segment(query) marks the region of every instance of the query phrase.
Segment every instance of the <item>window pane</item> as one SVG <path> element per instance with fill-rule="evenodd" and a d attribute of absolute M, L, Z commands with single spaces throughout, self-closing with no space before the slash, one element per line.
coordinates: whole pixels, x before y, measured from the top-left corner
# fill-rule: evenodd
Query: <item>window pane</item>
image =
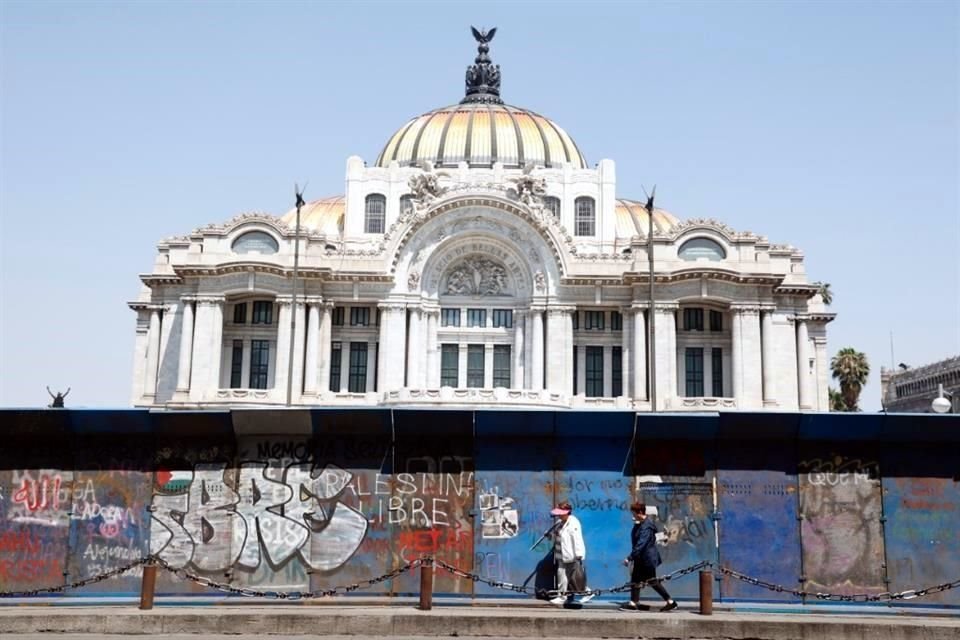
<path fill-rule="evenodd" d="M 578 384 L 579 363 L 578 354 L 578 347 L 575 345 L 573 348 L 573 394 L 577 395 L 579 391 Z M 574 317 L 576 317 L 577 313 L 574 313 Z"/>
<path fill-rule="evenodd" d="M 413 199 L 413 195 L 408 194 L 400 197 L 400 214 L 409 214 L 413 212 L 414 206 Z"/>
<path fill-rule="evenodd" d="M 499 387 L 510 388 L 511 384 L 511 349 L 510 345 L 494 345 L 493 380 L 493 387 Z"/>
<path fill-rule="evenodd" d="M 585 329 L 590 330 L 604 330 L 604 311 L 585 311 Z"/>
<path fill-rule="evenodd" d="M 712 397 L 724 397 L 723 387 L 722 348 L 712 348 Z"/>
<path fill-rule="evenodd" d="M 611 329 L 615 331 L 622 331 L 623 326 L 622 323 L 622 314 L 617 311 L 611 311 Z"/>
<path fill-rule="evenodd" d="M 484 381 L 484 345 L 473 345 L 468 345 L 467 364 L 467 387 L 476 388 L 483 387 Z"/>
<path fill-rule="evenodd" d="M 231 370 L 231 375 L 230 388 L 240 388 L 242 385 L 242 371 L 243 349 L 243 340 L 233 340 L 232 345 Z"/>
<path fill-rule="evenodd" d="M 685 308 L 683 314 L 683 329 L 689 331 L 703 331 L 703 309 L 699 308 Z"/>
<path fill-rule="evenodd" d="M 350 326 L 369 326 L 369 307 L 350 307 Z"/>
<path fill-rule="evenodd" d="M 486 327 L 486 309 L 467 309 L 467 327 Z"/>
<path fill-rule="evenodd" d="M 341 342 L 333 342 L 331 349 L 330 376 L 330 391 L 339 392 L 340 390 L 341 362 Z"/>
<path fill-rule="evenodd" d="M 592 198 L 586 197 L 581 197 L 576 199 L 575 204 L 575 235 L 580 236 L 593 236 L 595 233 L 595 223 L 594 202 Z"/>
<path fill-rule="evenodd" d="M 236 324 L 246 324 L 247 308 L 247 303 L 240 303 L 235 305 L 234 304 L 234 309 L 233 322 Z"/>
<path fill-rule="evenodd" d="M 723 316 L 722 312 L 714 310 L 710 310 L 709 315 L 710 327 L 710 331 L 723 331 Z"/>
<path fill-rule="evenodd" d="M 603 348 L 599 346 L 586 346 L 586 359 L 585 370 L 586 381 L 585 395 L 589 397 L 603 397 L 603 391 L 604 374 L 603 367 Z"/>
<path fill-rule="evenodd" d="M 266 389 L 268 383 L 269 361 L 269 342 L 264 340 L 251 340 L 251 359 L 249 379 L 249 388 L 254 389 Z"/>
<path fill-rule="evenodd" d="M 253 304 L 253 315 L 252 324 L 272 324 L 272 313 L 273 303 L 270 301 L 255 301 Z"/>
<path fill-rule="evenodd" d="M 386 200 L 385 196 L 378 194 L 371 194 L 366 197 L 365 208 L 365 233 L 384 233 Z"/>
<path fill-rule="evenodd" d="M 456 344 L 443 344 L 441 347 L 441 386 L 459 387 L 459 346 Z"/>
<path fill-rule="evenodd" d="M 334 307 L 332 314 L 332 326 L 343 326 L 344 322 L 344 307 Z"/>
<path fill-rule="evenodd" d="M 553 196 L 546 196 L 543 200 L 545 210 L 558 219 L 560 218 L 561 206 L 560 199 Z"/>
<path fill-rule="evenodd" d="M 722 261 L 726 256 L 723 247 L 716 242 L 707 238 L 695 238 L 688 241 L 681 246 L 678 253 L 681 260 L 694 261 L 703 258 L 712 261 Z"/>
<path fill-rule="evenodd" d="M 623 395 L 622 374 L 622 347 L 612 347 L 612 361 L 611 365 L 612 373 L 612 397 L 618 397 Z"/>
<path fill-rule="evenodd" d="M 686 348 L 685 354 L 686 376 L 686 397 L 701 397 L 704 395 L 703 362 L 703 348 Z"/>
<path fill-rule="evenodd" d="M 441 326 L 447 327 L 445 326 L 460 327 L 460 309 L 448 308 L 441 309 Z"/>
<path fill-rule="evenodd" d="M 493 327 L 498 328 L 512 328 L 512 310 L 506 309 L 495 309 L 493 312 Z"/>
<path fill-rule="evenodd" d="M 579 330 L 580 326 L 579 320 L 580 312 L 575 310 L 572 315 L 572 325 L 573 330 Z"/>
<path fill-rule="evenodd" d="M 368 346 L 366 342 L 350 342 L 350 353 L 348 389 L 351 393 L 362 393 L 366 391 L 366 378 L 367 368 Z"/>

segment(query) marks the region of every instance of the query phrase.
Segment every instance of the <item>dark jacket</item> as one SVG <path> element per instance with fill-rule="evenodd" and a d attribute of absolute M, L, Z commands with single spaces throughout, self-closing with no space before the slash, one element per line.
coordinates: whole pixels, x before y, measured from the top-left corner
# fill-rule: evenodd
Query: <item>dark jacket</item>
<path fill-rule="evenodd" d="M 641 523 L 634 525 L 631 532 L 631 541 L 632 549 L 629 558 L 637 565 L 653 570 L 661 564 L 661 559 L 656 546 L 656 539 L 657 527 L 649 516 Z"/>

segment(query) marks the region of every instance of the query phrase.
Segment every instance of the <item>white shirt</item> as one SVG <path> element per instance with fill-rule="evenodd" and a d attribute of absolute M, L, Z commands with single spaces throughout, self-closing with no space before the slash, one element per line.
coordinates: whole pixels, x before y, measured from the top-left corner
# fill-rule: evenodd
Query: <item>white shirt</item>
<path fill-rule="evenodd" d="M 578 558 L 585 559 L 585 545 L 582 533 L 581 523 L 575 516 L 569 515 L 565 523 L 561 525 L 555 535 L 556 546 L 559 551 L 558 558 L 560 562 L 567 563 L 573 562 Z"/>

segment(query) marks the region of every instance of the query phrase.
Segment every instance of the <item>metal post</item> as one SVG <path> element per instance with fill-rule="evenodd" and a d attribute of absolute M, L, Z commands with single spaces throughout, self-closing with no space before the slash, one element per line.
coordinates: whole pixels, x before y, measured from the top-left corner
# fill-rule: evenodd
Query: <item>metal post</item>
<path fill-rule="evenodd" d="M 144 565 L 141 586 L 140 602 L 139 609 L 144 610 L 149 610 L 153 608 L 153 604 L 155 589 L 157 570 L 157 565 L 151 561 Z"/>
<path fill-rule="evenodd" d="M 286 405 L 290 407 L 292 400 L 292 391 L 295 343 L 296 334 L 295 333 L 297 309 L 297 293 L 298 271 L 299 245 L 300 224 L 301 216 L 301 208 L 305 203 L 302 197 L 302 193 L 295 185 L 296 201 L 296 215 L 295 238 L 294 265 L 292 288 L 291 315 L 288 360 L 288 368 L 286 398 Z"/>
<path fill-rule="evenodd" d="M 434 570 L 432 558 L 424 558 L 420 568 L 420 582 L 419 605 L 419 610 L 432 610 L 432 605 L 433 578 Z"/>
<path fill-rule="evenodd" d="M 647 327 L 648 331 L 648 338 L 649 360 L 648 367 L 649 373 L 648 377 L 650 406 L 652 412 L 657 411 L 656 368 L 655 321 L 654 273 L 654 246 L 653 242 L 654 224 L 654 202 L 656 186 L 654 186 L 645 206 L 648 214 L 648 227 L 647 244 L 649 288 L 649 315 Z"/>
<path fill-rule="evenodd" d="M 710 569 L 700 570 L 699 577 L 699 611 L 701 615 L 712 615 L 713 611 L 713 595 L 712 591 L 713 579 L 713 574 Z"/>

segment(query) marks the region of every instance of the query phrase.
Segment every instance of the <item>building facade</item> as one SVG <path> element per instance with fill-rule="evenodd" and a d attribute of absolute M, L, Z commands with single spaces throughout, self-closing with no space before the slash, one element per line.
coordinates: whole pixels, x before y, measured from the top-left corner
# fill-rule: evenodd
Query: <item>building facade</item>
<path fill-rule="evenodd" d="M 960 355 L 937 362 L 914 368 L 903 366 L 898 370 L 881 368 L 881 393 L 884 410 L 890 412 L 901 412 L 928 413 L 932 412 L 932 403 L 939 395 L 941 384 L 947 398 L 951 400 L 951 413 L 960 413 Z"/>
<path fill-rule="evenodd" d="M 605 159 L 590 167 L 572 138 L 558 124 L 532 111 L 505 104 L 500 97 L 500 68 L 489 60 L 489 33 L 477 32 L 478 56 L 468 68 L 463 101 L 410 119 L 390 136 L 372 167 L 356 156 L 346 160 L 346 194 L 302 204 L 282 217 L 251 212 L 160 242 L 152 272 L 141 275 L 141 294 L 130 306 L 137 314 L 132 404 L 172 408 L 287 404 L 305 405 L 569 407 L 650 410 L 828 410 L 826 327 L 833 318 L 806 277 L 802 251 L 709 219 L 683 221 L 648 203 L 619 196 L 614 161 Z M 653 254 L 653 297 L 648 265 Z"/>

